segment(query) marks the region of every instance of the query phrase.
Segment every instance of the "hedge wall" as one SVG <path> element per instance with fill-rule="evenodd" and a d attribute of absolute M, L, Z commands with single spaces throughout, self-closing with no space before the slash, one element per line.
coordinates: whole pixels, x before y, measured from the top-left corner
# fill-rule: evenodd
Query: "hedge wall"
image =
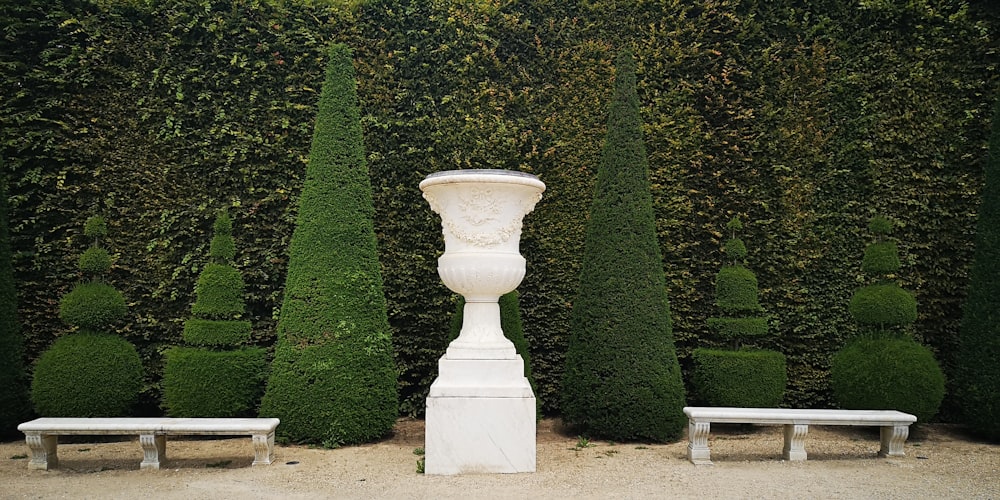
<path fill-rule="evenodd" d="M 354 47 L 368 162 L 374 189 L 375 220 L 400 380 L 401 412 L 418 414 L 446 343 L 452 297 L 436 276 L 437 226 L 416 185 L 427 173 L 448 168 L 517 168 L 540 176 L 548 186 L 545 199 L 527 221 L 521 248 L 530 268 L 519 293 L 540 397 L 551 414 L 557 407 L 572 296 L 611 88 L 611 55 L 623 47 L 634 49 L 659 236 L 681 365 L 689 372 L 691 351 L 707 333 L 704 319 L 712 313 L 712 277 L 722 263 L 718 222 L 739 214 L 748 224 L 762 306 L 776 317 L 773 341 L 760 347 L 786 352 L 790 370 L 786 405 L 827 407 L 829 358 L 853 329 L 845 301 L 857 285 L 862 223 L 878 212 L 899 221 L 899 248 L 907 287 L 922 304 L 915 333 L 935 351 L 947 373 L 954 370 L 960 309 L 965 293 L 986 150 L 991 95 L 996 95 L 1000 8 L 985 0 L 916 0 L 908 2 L 723 0 L 718 2 L 382 0 L 335 2 L 180 0 L 174 2 L 25 0 L 0 10 L 0 144 L 11 179 L 9 204 L 20 319 L 29 364 L 62 331 L 53 304 L 74 282 L 78 230 L 89 210 L 112 214 L 116 269 L 109 281 L 131 299 L 135 319 L 122 333 L 139 348 L 146 370 L 145 412 L 157 412 L 162 349 L 177 344 L 207 243 L 200 237 L 210 225 L 214 206 L 230 204 L 241 244 L 236 261 L 247 283 L 247 303 L 255 345 L 272 348 L 291 236 L 328 43 L 341 40 Z"/>

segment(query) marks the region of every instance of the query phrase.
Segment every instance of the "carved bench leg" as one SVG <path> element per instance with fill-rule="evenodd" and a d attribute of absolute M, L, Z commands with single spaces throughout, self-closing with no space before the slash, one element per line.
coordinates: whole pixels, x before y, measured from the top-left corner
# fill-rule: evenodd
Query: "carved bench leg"
<path fill-rule="evenodd" d="M 783 459 L 791 461 L 804 461 L 808 457 L 804 447 L 805 438 L 808 432 L 808 425 L 798 424 L 786 424 L 784 427 L 784 436 Z"/>
<path fill-rule="evenodd" d="M 274 432 L 267 434 L 258 434 L 252 435 L 252 439 L 255 455 L 255 459 L 251 466 L 260 465 L 266 465 L 271 464 L 274 458 L 273 454 L 274 444 Z"/>
<path fill-rule="evenodd" d="M 31 458 L 28 464 L 28 469 L 43 470 L 47 470 L 58 466 L 57 445 L 58 439 L 56 435 L 47 435 L 39 433 L 30 433 L 26 435 L 26 442 L 29 448 L 31 454 Z"/>
<path fill-rule="evenodd" d="M 908 436 L 909 425 L 895 425 L 893 426 L 884 426 L 880 427 L 880 435 L 881 447 L 879 452 L 879 456 L 900 457 L 904 456 L 903 446 Z"/>
<path fill-rule="evenodd" d="M 158 470 L 160 467 L 160 460 L 166 458 L 165 435 L 142 434 L 140 437 L 140 444 L 144 453 L 144 458 L 140 465 L 140 470 Z"/>
<path fill-rule="evenodd" d="M 688 458 L 693 464 L 704 465 L 711 465 L 710 452 L 708 445 L 708 436 L 710 432 L 710 422 L 695 422 L 689 421 L 688 434 L 689 439 L 688 452 Z"/>

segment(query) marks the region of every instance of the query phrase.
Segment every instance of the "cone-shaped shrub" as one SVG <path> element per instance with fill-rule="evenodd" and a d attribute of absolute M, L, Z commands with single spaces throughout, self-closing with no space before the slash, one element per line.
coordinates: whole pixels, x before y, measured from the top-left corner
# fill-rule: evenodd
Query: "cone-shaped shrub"
<path fill-rule="evenodd" d="M 102 217 L 96 216 L 88 219 L 84 227 L 84 235 L 91 239 L 93 245 L 79 260 L 79 269 L 88 281 L 81 282 L 61 299 L 59 312 L 60 318 L 81 330 L 58 339 L 39 358 L 36 364 L 31 389 L 31 398 L 39 415 L 49 417 L 105 417 L 126 416 L 137 401 L 142 387 L 143 368 L 138 353 L 131 343 L 107 331 L 127 314 L 125 299 L 114 287 L 100 281 L 100 276 L 111 269 L 111 258 L 98 242 L 107 234 L 107 225 Z"/>
<path fill-rule="evenodd" d="M 499 298 L 501 328 L 506 337 L 514 344 L 517 354 L 521 356 L 524 363 L 524 374 L 532 388 L 536 392 L 534 379 L 532 375 L 531 360 L 528 344 L 524 334 L 520 311 L 518 292 L 515 290 L 503 295 Z M 464 297 L 459 296 L 456 310 L 452 317 L 450 326 L 449 341 L 453 340 L 459 336 L 464 318 L 464 308 L 465 302 Z M 539 399 L 536 395 L 536 406 L 540 407 Z"/>
<path fill-rule="evenodd" d="M 383 436 L 391 430 L 398 414 L 395 367 L 373 222 L 372 190 L 363 148 L 363 139 L 350 48 L 337 43 L 330 49 L 330 59 L 321 94 L 309 162 L 290 248 L 284 299 L 278 323 L 275 356 L 260 412 L 261 416 L 281 418 L 278 434 L 292 441 L 333 445 L 363 442 Z"/>
<path fill-rule="evenodd" d="M 196 286 L 196 299 L 192 307 L 192 318 L 185 322 L 183 335 L 184 341 L 197 347 L 175 347 L 165 352 L 164 385 L 164 402 L 168 415 L 175 417 L 225 417 L 248 416 L 255 413 L 266 376 L 266 350 L 254 347 L 236 348 L 250 340 L 251 322 L 240 319 L 246 309 L 243 298 L 244 284 L 241 273 L 230 263 L 235 255 L 235 245 L 232 235 L 232 221 L 224 209 L 216 217 L 210 249 L 211 260 L 202 271 Z"/>
<path fill-rule="evenodd" d="M 937 413 L 945 392 L 944 375 L 929 349 L 902 333 L 902 327 L 917 320 L 916 300 L 911 293 L 901 288 L 887 277 L 901 268 L 896 244 L 885 240 L 892 231 L 892 222 L 883 217 L 874 217 L 869 224 L 869 230 L 875 235 L 876 241 L 866 247 L 861 270 L 875 279 L 876 283 L 857 289 L 849 305 L 849 312 L 861 326 L 863 335 L 851 341 L 832 357 L 831 364 L 831 386 L 834 400 L 845 409 L 893 409 L 917 415 L 918 421 L 927 421 Z"/>
<path fill-rule="evenodd" d="M 985 170 L 985 180 L 978 217 L 974 259 L 970 273 L 970 281 L 960 329 L 960 345 L 956 359 L 954 386 L 964 422 L 973 432 L 994 440 L 1000 440 L 1000 354 L 1000 98 L 995 107 L 989 146 L 989 157 Z"/>
<path fill-rule="evenodd" d="M 8 226 L 6 187 L 2 161 L 0 161 L 0 437 L 12 435 L 16 430 L 17 425 L 28 417 L 30 413 L 27 385 L 28 380 L 23 363 L 23 341 L 17 316 L 17 296 L 12 264 L 12 257 Z"/>
<path fill-rule="evenodd" d="M 747 407 L 776 407 L 781 403 L 787 382 L 786 361 L 782 353 L 774 351 L 746 348 L 741 344 L 768 334 L 768 318 L 760 314 L 763 310 L 759 303 L 758 284 L 755 274 L 742 265 L 747 254 L 746 245 L 736 234 L 743 227 L 739 218 L 734 218 L 727 225 L 733 236 L 724 244 L 724 251 L 731 260 L 730 264 L 721 268 L 716 277 L 716 305 L 725 316 L 709 318 L 707 322 L 717 340 L 729 343 L 734 350 L 698 348 L 692 354 L 693 368 L 692 381 L 695 392 L 703 403 L 712 406 Z"/>
<path fill-rule="evenodd" d="M 579 290 L 573 305 L 570 336 L 563 382 L 562 408 L 564 421 L 584 434 L 616 440 L 669 441 L 681 435 L 686 422 L 682 410 L 685 403 L 685 392 L 675 351 L 663 265 L 656 233 L 636 86 L 635 62 L 631 53 L 623 52 L 616 60 L 615 94 L 609 112 L 608 128 L 598 171 L 596 190 L 586 231 Z"/>

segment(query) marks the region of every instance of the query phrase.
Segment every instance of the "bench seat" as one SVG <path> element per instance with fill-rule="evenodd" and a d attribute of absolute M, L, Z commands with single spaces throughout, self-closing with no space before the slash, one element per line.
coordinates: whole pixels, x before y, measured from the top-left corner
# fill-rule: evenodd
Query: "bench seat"
<path fill-rule="evenodd" d="M 18 429 L 24 433 L 32 456 L 27 468 L 45 470 L 58 466 L 57 445 L 59 435 L 138 435 L 145 456 L 139 469 L 159 469 L 161 460 L 166 457 L 166 435 L 215 435 L 222 436 L 251 435 L 255 454 L 253 465 L 269 464 L 273 461 L 274 433 L 280 421 L 275 418 L 60 418 L 46 417 L 19 424 Z"/>
<path fill-rule="evenodd" d="M 688 407 L 683 410 L 688 419 L 688 459 L 694 464 L 711 464 L 708 437 L 711 423 L 738 423 L 784 425 L 783 457 L 789 461 L 806 460 L 807 455 L 803 445 L 810 425 L 834 425 L 879 426 L 881 446 L 879 456 L 904 457 L 903 445 L 908 435 L 910 424 L 917 422 L 914 415 L 892 410 L 791 409 L 769 408 Z"/>

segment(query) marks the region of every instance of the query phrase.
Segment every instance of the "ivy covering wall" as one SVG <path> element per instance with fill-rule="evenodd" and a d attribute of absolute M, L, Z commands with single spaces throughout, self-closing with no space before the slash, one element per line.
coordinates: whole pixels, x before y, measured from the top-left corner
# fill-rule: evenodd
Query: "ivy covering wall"
<path fill-rule="evenodd" d="M 75 251 L 83 243 L 79 229 L 89 213 L 108 213 L 117 266 L 107 280 L 129 298 L 134 319 L 120 332 L 140 350 L 147 373 L 142 412 L 158 413 L 163 349 L 177 344 L 207 248 L 203 237 L 219 204 L 231 205 L 241 243 L 235 262 L 244 277 L 253 344 L 271 349 L 325 59 L 331 41 L 352 45 L 376 215 L 375 222 L 399 378 L 401 412 L 419 413 L 447 340 L 453 297 L 437 278 L 438 226 L 416 185 L 429 172 L 453 168 L 509 168 L 537 174 L 547 185 L 545 198 L 525 224 L 522 248 L 529 270 L 518 292 L 539 395 L 548 413 L 557 412 L 569 319 L 612 84 L 612 59 L 623 48 L 634 50 L 655 210 L 678 352 L 685 375 L 690 373 L 690 351 L 708 337 L 704 320 L 712 314 L 713 276 L 722 263 L 720 222 L 738 214 L 751 229 L 743 236 L 755 249 L 748 264 L 758 275 L 761 305 L 775 318 L 766 346 L 787 355 L 789 382 L 784 404 L 806 407 L 830 406 L 829 357 L 855 328 L 845 306 L 858 283 L 863 223 L 877 212 L 899 221 L 900 247 L 902 287 L 914 291 L 921 308 L 914 332 L 939 358 L 947 375 L 955 369 L 959 324 L 971 259 L 993 97 L 998 91 L 1000 8 L 985 0 L 916 0 L 904 3 L 869 0 L 765 1 L 372 0 L 356 2 L 221 0 L 144 1 L 4 0 L 0 25 L 0 145 L 9 177 L 10 232 L 27 366 L 65 329 L 53 312 L 58 299 L 75 283 Z"/>

